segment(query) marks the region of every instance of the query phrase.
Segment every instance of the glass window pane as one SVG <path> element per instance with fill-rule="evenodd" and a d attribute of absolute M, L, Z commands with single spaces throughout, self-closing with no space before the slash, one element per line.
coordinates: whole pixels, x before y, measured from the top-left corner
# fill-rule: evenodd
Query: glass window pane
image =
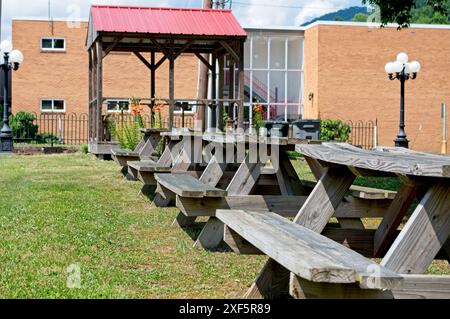
<path fill-rule="evenodd" d="M 250 67 L 250 53 L 251 55 L 250 46 L 251 40 L 249 37 L 245 43 L 244 48 L 244 67 L 245 69 L 249 69 Z"/>
<path fill-rule="evenodd" d="M 44 110 L 52 110 L 52 101 L 50 100 L 42 100 L 41 103 L 41 109 Z"/>
<path fill-rule="evenodd" d="M 285 54 L 286 48 L 285 39 L 283 38 L 272 38 L 270 44 L 270 68 L 273 69 L 285 69 L 285 68 L 286 52 Z"/>
<path fill-rule="evenodd" d="M 298 69 L 298 70 L 302 69 L 303 53 L 303 39 L 301 38 L 290 38 L 288 41 L 288 69 Z"/>
<path fill-rule="evenodd" d="M 65 104 L 63 100 L 54 100 L 54 110 L 61 111 L 65 110 L 64 109 L 64 104 Z"/>
<path fill-rule="evenodd" d="M 129 102 L 127 101 L 121 101 L 119 102 L 118 103 L 118 110 L 130 111 L 129 110 Z"/>
<path fill-rule="evenodd" d="M 64 44 L 65 40 L 63 39 L 54 39 L 54 48 L 57 49 L 64 49 Z"/>
<path fill-rule="evenodd" d="M 270 120 L 275 121 L 285 121 L 285 105 L 271 105 L 270 108 Z"/>
<path fill-rule="evenodd" d="M 52 39 L 42 39 L 41 42 L 41 48 L 44 49 L 52 49 L 53 43 Z"/>
<path fill-rule="evenodd" d="M 115 101 L 108 101 L 107 104 L 107 110 L 110 111 L 118 111 L 118 103 Z"/>
<path fill-rule="evenodd" d="M 252 83 L 252 94 L 253 102 L 267 103 L 268 99 L 268 85 L 267 78 L 268 72 L 266 71 L 253 71 L 253 75 L 251 83 Z"/>
<path fill-rule="evenodd" d="M 268 67 L 268 39 L 265 37 L 255 37 L 253 40 L 253 68 L 260 69 L 267 69 Z"/>
<path fill-rule="evenodd" d="M 288 82 L 287 89 L 288 99 L 288 103 L 299 103 L 300 101 L 300 93 L 302 89 L 301 80 L 301 72 L 288 72 Z"/>
<path fill-rule="evenodd" d="M 285 72 L 283 71 L 271 71 L 270 74 L 270 102 L 273 103 L 284 103 L 285 101 Z"/>

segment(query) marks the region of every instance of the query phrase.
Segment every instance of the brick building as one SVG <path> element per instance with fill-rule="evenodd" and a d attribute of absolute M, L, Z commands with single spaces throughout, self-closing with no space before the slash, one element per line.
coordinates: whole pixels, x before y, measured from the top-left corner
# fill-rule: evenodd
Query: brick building
<path fill-rule="evenodd" d="M 400 31 L 394 25 L 380 29 L 378 25 L 344 22 L 318 22 L 304 28 L 246 28 L 248 35 L 245 64 L 246 73 L 245 100 L 247 108 L 257 102 L 265 105 L 267 119 L 294 119 L 300 116 L 307 118 L 336 118 L 346 121 L 378 121 L 378 144 L 392 146 L 398 129 L 400 84 L 396 81 L 389 81 L 383 67 L 386 63 L 395 59 L 396 54 L 401 51 L 407 52 L 411 59 L 418 60 L 423 66 L 417 79 L 406 84 L 406 127 L 411 147 L 418 150 L 438 152 L 442 141 L 440 109 L 441 103 L 450 103 L 450 86 L 446 77 L 450 72 L 450 26 L 419 25 Z M 64 22 L 13 20 L 13 46 L 22 50 L 26 59 L 21 69 L 13 75 L 13 113 L 21 110 L 45 112 L 52 108 L 56 111 L 87 113 L 88 103 L 88 59 L 85 46 L 87 23 L 83 22 L 76 29 Z M 104 74 L 104 96 L 114 98 L 107 108 L 113 113 L 117 105 L 113 101 L 132 97 L 147 97 L 150 83 L 148 69 L 133 55 L 126 53 L 113 53 L 106 58 Z M 175 97 L 195 98 L 197 94 L 198 60 L 193 56 L 185 55 L 176 61 Z M 157 96 L 166 97 L 168 89 L 168 68 L 164 64 L 157 74 Z M 247 121 L 251 123 L 251 112 L 247 112 Z M 195 117 L 195 106 L 192 113 Z"/>

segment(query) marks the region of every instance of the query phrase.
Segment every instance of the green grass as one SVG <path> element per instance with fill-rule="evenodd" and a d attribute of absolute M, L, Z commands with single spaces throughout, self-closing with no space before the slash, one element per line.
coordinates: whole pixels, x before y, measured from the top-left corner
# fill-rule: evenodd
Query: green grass
<path fill-rule="evenodd" d="M 241 297 L 250 285 L 266 259 L 261 256 L 241 256 L 226 252 L 208 252 L 192 247 L 193 241 L 189 234 L 178 227 L 170 226 L 178 211 L 170 208 L 162 209 L 153 207 L 148 199 L 138 196 L 140 182 L 125 182 L 115 163 L 98 161 L 88 156 L 77 154 L 72 155 L 0 157 L 0 185 L 4 185 L 0 202 L 0 298 L 218 298 Z M 79 265 L 81 272 L 81 289 L 68 289 L 66 283 L 68 278 L 67 267 L 73 264 Z"/>
<path fill-rule="evenodd" d="M 223 249 L 215 253 L 193 248 L 193 239 L 202 225 L 188 232 L 171 225 L 178 211 L 174 208 L 155 208 L 147 198 L 137 195 L 142 184 L 124 180 L 116 163 L 99 161 L 87 155 L 71 154 L 67 155 L 0 157 L 0 183 L 1 187 L 0 208 L 0 298 L 239 298 L 245 293 L 266 260 L 264 256 L 253 256 L 237 255 Z M 67 269 L 71 264 L 80 266 L 81 288 L 67 288 L 68 273 Z M 305 162 L 293 161 L 301 178 L 314 179 Z M 429 269 L 429 273 L 450 273 L 447 262 L 437 261 Z M 377 186 L 395 187 L 395 180 Z M 367 186 L 376 186 L 368 179 L 363 179 Z"/>

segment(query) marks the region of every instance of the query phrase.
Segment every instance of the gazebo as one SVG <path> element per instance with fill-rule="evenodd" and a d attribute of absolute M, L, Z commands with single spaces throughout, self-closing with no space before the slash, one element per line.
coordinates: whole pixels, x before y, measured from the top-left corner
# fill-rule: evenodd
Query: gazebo
<path fill-rule="evenodd" d="M 209 106 L 212 114 L 211 127 L 222 127 L 223 106 L 228 105 L 230 114 L 236 114 L 233 119 L 236 127 L 243 128 L 244 112 L 244 45 L 247 35 L 230 10 L 139 7 L 109 6 L 91 6 L 86 46 L 89 54 L 89 149 L 91 153 L 99 155 L 109 154 L 112 144 L 106 140 L 102 120 L 104 99 L 103 94 L 103 60 L 111 51 L 132 52 L 150 71 L 149 102 L 155 103 L 155 90 L 156 72 L 166 60 L 169 65 L 169 96 L 161 99 L 169 105 L 168 129 L 173 129 L 174 108 L 177 102 L 174 95 L 175 61 L 182 53 L 193 53 L 209 69 L 211 78 L 210 96 L 199 96 L 194 102 L 199 104 L 198 118 L 206 122 L 205 106 Z M 230 70 L 237 70 L 237 76 L 235 80 L 235 72 L 230 72 L 229 88 L 225 88 L 225 60 L 229 63 Z M 157 62 L 155 53 L 161 53 L 162 57 Z M 142 53 L 149 53 L 150 59 L 146 59 Z M 228 99 L 224 98 L 224 91 L 228 91 Z M 237 106 L 237 112 L 231 112 Z M 178 100 L 189 101 L 184 98 Z"/>

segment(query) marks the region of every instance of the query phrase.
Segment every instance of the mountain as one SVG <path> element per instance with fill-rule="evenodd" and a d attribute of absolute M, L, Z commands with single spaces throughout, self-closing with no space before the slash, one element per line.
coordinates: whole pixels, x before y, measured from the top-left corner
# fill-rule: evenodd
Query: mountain
<path fill-rule="evenodd" d="M 354 16 L 359 13 L 368 14 L 368 8 L 366 7 L 355 6 L 344 9 L 321 16 L 303 24 L 302 26 L 304 26 L 308 25 L 317 21 L 334 21 L 338 19 L 341 21 L 351 21 Z"/>

